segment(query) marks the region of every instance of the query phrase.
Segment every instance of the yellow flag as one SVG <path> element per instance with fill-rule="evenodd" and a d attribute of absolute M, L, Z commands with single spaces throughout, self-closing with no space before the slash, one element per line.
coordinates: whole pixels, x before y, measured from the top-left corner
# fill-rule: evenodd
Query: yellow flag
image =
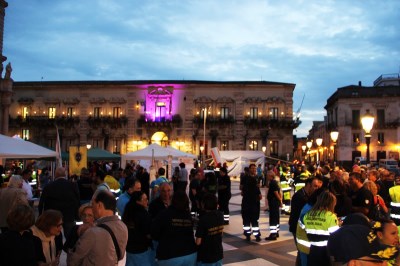
<path fill-rule="evenodd" d="M 85 167 L 86 169 L 87 167 L 87 147 L 83 146 L 70 146 L 69 149 L 69 172 L 70 176 L 76 174 L 76 175 L 80 175 L 81 169 Z"/>

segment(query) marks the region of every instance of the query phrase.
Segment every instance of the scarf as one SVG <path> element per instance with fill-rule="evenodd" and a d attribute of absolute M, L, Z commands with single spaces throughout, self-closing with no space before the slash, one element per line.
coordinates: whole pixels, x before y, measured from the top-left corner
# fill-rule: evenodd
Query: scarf
<path fill-rule="evenodd" d="M 47 237 L 43 231 L 38 228 L 34 225 L 31 228 L 33 235 L 39 238 L 42 242 L 42 249 L 45 259 L 45 263 L 49 263 L 55 261 L 56 259 L 56 253 L 55 236 L 53 236 Z"/>

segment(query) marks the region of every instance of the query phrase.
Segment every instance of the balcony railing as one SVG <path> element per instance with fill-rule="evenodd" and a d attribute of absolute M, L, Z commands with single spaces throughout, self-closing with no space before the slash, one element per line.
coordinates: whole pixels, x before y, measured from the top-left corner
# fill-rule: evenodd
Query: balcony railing
<path fill-rule="evenodd" d="M 299 120 L 294 120 L 290 117 L 268 118 L 264 117 L 260 117 L 256 119 L 246 116 L 243 121 L 245 126 L 249 127 L 250 128 L 258 128 L 256 129 L 268 127 L 273 128 L 290 128 L 294 129 L 298 127 L 301 123 L 301 121 Z"/>
<path fill-rule="evenodd" d="M 56 125 L 59 126 L 69 127 L 73 127 L 79 124 L 81 122 L 80 121 L 79 117 L 75 116 L 71 117 L 65 116 L 57 116 L 53 118 L 51 118 L 48 116 L 26 116 L 25 118 L 20 115 L 14 118 L 12 117 L 9 118 L 10 126 L 15 127 L 22 127 L 20 126 L 29 127 L 51 127 Z"/>
<path fill-rule="evenodd" d="M 116 117 L 108 116 L 103 116 L 97 117 L 89 116 L 87 120 L 89 126 L 94 127 L 92 128 L 103 127 L 118 128 L 122 128 L 122 127 L 127 125 L 128 121 L 127 117 L 125 116 Z"/>
<path fill-rule="evenodd" d="M 181 127 L 183 122 L 183 121 L 180 115 L 177 114 L 170 117 L 161 118 L 153 121 L 152 117 L 147 116 L 143 115 L 137 120 L 137 126 L 140 128 L 144 127 L 151 128 L 168 128 Z"/>
<path fill-rule="evenodd" d="M 209 125 L 227 125 L 234 124 L 235 122 L 235 120 L 233 116 L 228 116 L 223 118 L 220 116 L 214 116 L 210 115 L 206 117 L 206 124 Z M 193 118 L 193 122 L 194 124 L 199 126 L 203 124 L 204 124 L 204 117 L 202 117 L 199 115 L 198 115 Z"/>

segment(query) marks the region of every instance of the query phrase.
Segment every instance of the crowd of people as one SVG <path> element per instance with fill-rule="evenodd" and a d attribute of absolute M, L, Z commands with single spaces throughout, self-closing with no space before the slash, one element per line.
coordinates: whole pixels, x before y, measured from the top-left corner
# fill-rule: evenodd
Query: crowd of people
<path fill-rule="evenodd" d="M 153 180 L 148 172 L 141 166 L 128 165 L 125 169 L 108 169 L 99 163 L 88 169 L 83 168 L 79 176 L 67 177 L 66 169 L 62 167 L 55 168 L 54 176 L 42 187 L 36 213 L 32 203 L 34 191 L 29 183 L 29 175 L 33 170 L 15 171 L 15 173 L 26 172 L 26 178 L 17 174 L 11 175 L 6 188 L 0 189 L 0 251 L 1 265 L 59 265 L 61 252 L 66 252 L 67 265 L 222 265 L 223 256 L 222 237 L 224 225 L 229 222 L 230 179 L 225 168 L 221 168 L 220 188 L 221 192 L 217 192 L 219 179 L 214 174 L 197 167 L 188 172 L 185 168 L 185 164 L 181 163 L 172 178 L 167 178 L 165 168 L 159 168 Z M 24 183 L 31 193 L 29 195 L 23 187 Z"/>
<path fill-rule="evenodd" d="M 59 265 L 61 251 L 67 253 L 67 265 L 222 265 L 223 254 L 222 241 L 224 226 L 229 224 L 229 202 L 231 198 L 231 182 L 226 165 L 219 167 L 218 171 L 205 170 L 197 165 L 190 170 L 182 163 L 175 168 L 171 177 L 167 177 L 165 168 L 147 170 L 139 165 L 129 165 L 123 170 L 107 164 L 93 164 L 88 169 L 83 168 L 79 176 L 68 177 L 64 167 L 56 168 L 53 179 L 47 171 L 40 186 L 41 191 L 36 214 L 32 203 L 35 192 L 29 184 L 32 169 L 16 169 L 9 179 L 7 187 L 0 190 L 0 256 L 5 265 Z M 240 176 L 241 212 L 245 241 L 251 241 L 252 235 L 258 243 L 262 241 L 259 221 L 261 209 L 261 201 L 264 197 L 266 210 L 269 214 L 269 234 L 264 241 L 274 241 L 279 238 L 281 213 L 289 214 L 289 230 L 292 234 L 298 251 L 296 265 L 369 265 L 398 265 L 399 260 L 400 192 L 400 177 L 385 169 L 366 168 L 355 164 L 350 171 L 324 163 L 320 165 L 286 164 L 280 162 L 263 166 L 250 164 Z"/>

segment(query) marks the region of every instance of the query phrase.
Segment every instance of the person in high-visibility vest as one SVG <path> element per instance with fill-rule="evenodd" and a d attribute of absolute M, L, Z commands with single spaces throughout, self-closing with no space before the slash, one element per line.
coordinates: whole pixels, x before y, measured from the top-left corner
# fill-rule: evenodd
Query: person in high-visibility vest
<path fill-rule="evenodd" d="M 307 169 L 305 165 L 302 165 L 301 168 L 301 173 L 297 176 L 295 177 L 294 182 L 295 188 L 295 192 L 296 192 L 305 186 L 305 180 L 309 178 L 311 175 L 311 174 Z"/>
<path fill-rule="evenodd" d="M 398 177 L 395 177 L 395 186 L 391 187 L 389 190 L 390 200 L 391 198 L 390 207 L 390 213 L 391 219 L 395 222 L 397 226 L 400 226 L 400 176 L 396 176 Z"/>
<path fill-rule="evenodd" d="M 318 197 L 317 201 L 308 213 L 304 217 L 304 226 L 310 246 L 310 251 L 307 263 L 308 266 L 329 265 L 330 263 L 327 246 L 329 235 L 336 231 L 339 227 L 338 218 L 334 212 L 334 208 L 336 204 L 336 197 L 330 191 L 323 191 Z"/>
<path fill-rule="evenodd" d="M 282 210 L 287 214 L 291 213 L 290 212 L 290 208 L 291 194 L 292 189 L 288 180 L 285 175 L 282 175 L 280 178 L 280 185 L 283 196 L 283 205 Z"/>

